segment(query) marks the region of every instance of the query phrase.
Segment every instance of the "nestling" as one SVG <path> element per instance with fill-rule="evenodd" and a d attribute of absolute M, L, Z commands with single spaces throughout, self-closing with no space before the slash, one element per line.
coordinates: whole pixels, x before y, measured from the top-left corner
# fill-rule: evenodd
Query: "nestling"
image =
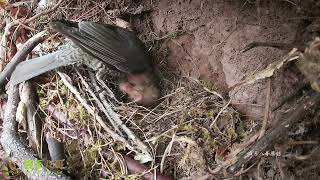
<path fill-rule="evenodd" d="M 16 84 L 62 66 L 65 66 L 77 63 L 82 63 L 96 71 L 98 77 L 111 76 L 125 77 L 119 85 L 119 89 L 133 101 L 140 105 L 147 106 L 152 106 L 156 104 L 160 94 L 157 80 L 151 60 L 151 56 L 142 42 L 134 33 L 123 28 L 111 25 L 84 21 L 78 23 L 62 21 L 55 21 L 50 23 L 50 27 L 72 41 L 70 44 L 53 53 L 49 54 L 23 62 L 18 65 L 11 76 L 10 83 Z"/>

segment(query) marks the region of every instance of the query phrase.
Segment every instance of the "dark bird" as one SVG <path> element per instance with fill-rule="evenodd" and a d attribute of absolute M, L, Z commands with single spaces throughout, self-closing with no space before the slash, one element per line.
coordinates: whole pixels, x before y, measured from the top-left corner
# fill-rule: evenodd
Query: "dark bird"
<path fill-rule="evenodd" d="M 125 77 L 119 84 L 119 89 L 131 99 L 140 105 L 147 106 L 153 106 L 157 101 L 160 94 L 157 84 L 157 79 L 155 75 L 151 57 L 142 41 L 132 32 L 121 27 L 105 24 L 83 21 L 78 23 L 70 22 L 54 21 L 49 24 L 51 28 L 71 40 L 71 42 L 66 44 L 58 51 L 20 63 L 16 68 L 12 74 L 9 82 L 13 85 L 25 81 L 46 72 L 60 67 L 78 63 L 82 63 L 96 71 L 97 71 L 97 77 L 102 79 L 106 76 L 110 76 Z"/>

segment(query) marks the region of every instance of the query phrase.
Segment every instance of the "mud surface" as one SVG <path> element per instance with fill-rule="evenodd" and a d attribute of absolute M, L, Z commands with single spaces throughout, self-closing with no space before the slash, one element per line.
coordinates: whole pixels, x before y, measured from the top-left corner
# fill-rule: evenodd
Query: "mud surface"
<path fill-rule="evenodd" d="M 248 116 L 252 116 L 259 119 L 262 115 L 263 106 L 265 101 L 265 92 L 266 84 L 264 80 L 252 85 L 236 88 L 229 92 L 227 89 L 242 81 L 246 77 L 264 68 L 269 64 L 281 58 L 287 51 L 271 48 L 261 47 L 242 53 L 241 50 L 248 44 L 254 41 L 261 41 L 285 43 L 294 43 L 297 33 L 301 27 L 302 20 L 297 12 L 296 7 L 286 1 L 261 1 L 258 8 L 255 3 L 249 3 L 246 1 L 208 1 L 185 0 L 173 1 L 163 0 L 159 2 L 148 3 L 153 9 L 150 15 L 151 19 L 151 28 L 163 41 L 161 49 L 166 49 L 168 53 L 167 60 L 171 66 L 181 71 L 183 75 L 195 77 L 212 84 L 222 93 L 228 93 L 232 100 L 232 104 Z M 271 107 L 277 106 L 299 83 L 299 76 L 290 68 L 280 72 L 272 78 L 271 83 L 272 84 Z"/>
<path fill-rule="evenodd" d="M 143 0 L 136 3 L 150 10 L 129 20 L 142 37 L 151 37 L 156 40 L 159 47 L 153 49 L 156 56 L 161 56 L 159 63 L 166 62 L 171 69 L 180 72 L 181 76 L 198 78 L 211 89 L 220 93 L 227 99 L 231 99 L 232 106 L 242 113 L 241 123 L 246 123 L 250 121 L 258 127 L 264 114 L 264 109 L 266 100 L 267 80 L 261 80 L 253 84 L 234 88 L 231 88 L 242 81 L 247 77 L 265 68 L 271 63 L 281 59 L 289 51 L 268 47 L 260 47 L 252 49 L 246 52 L 242 52 L 245 46 L 254 41 L 282 43 L 305 44 L 315 36 L 320 23 L 308 26 L 314 19 L 309 19 L 317 14 L 317 3 L 310 1 L 258 1 L 237 1 L 183 0 L 173 1 L 167 0 L 155 1 Z M 202 138 L 193 137 L 200 147 L 193 146 L 194 151 L 188 152 L 189 147 L 182 143 L 172 148 L 172 153 L 178 153 L 181 148 L 185 150 L 185 154 L 189 154 L 191 158 L 181 166 L 182 159 L 171 157 L 167 158 L 166 172 L 178 178 L 187 177 L 203 177 L 228 154 L 233 149 L 229 145 L 238 138 L 230 138 L 230 144 L 226 143 L 215 146 L 200 142 Z M 304 77 L 298 71 L 294 65 L 289 63 L 275 73 L 271 78 L 271 91 L 270 106 L 271 110 L 279 106 L 298 89 L 302 86 Z M 279 166 L 278 160 L 270 158 L 259 163 L 266 165 L 264 169 L 255 168 L 249 173 L 249 177 L 260 177 L 275 179 L 280 179 L 284 177 L 278 168 L 269 168 Z M 297 173 L 294 167 L 298 162 L 284 161 L 288 168 L 281 169 L 285 172 L 285 177 L 300 177 L 301 174 Z M 158 129 L 152 125 L 148 127 L 151 131 L 156 131 L 169 124 L 163 121 Z M 193 129 L 199 128 L 196 134 L 201 134 L 200 128 L 193 124 Z M 226 121 L 221 127 L 225 127 L 230 123 Z M 300 139 L 309 138 L 306 133 Z M 315 174 L 309 176 L 316 177 L 319 175 Z M 239 122 L 234 126 L 239 128 Z M 269 122 L 271 127 L 275 122 Z M 213 132 L 211 137 L 217 137 Z M 157 153 L 165 150 L 158 149 Z M 193 161 L 197 166 L 192 166 Z M 302 166 L 308 167 L 307 163 Z"/>

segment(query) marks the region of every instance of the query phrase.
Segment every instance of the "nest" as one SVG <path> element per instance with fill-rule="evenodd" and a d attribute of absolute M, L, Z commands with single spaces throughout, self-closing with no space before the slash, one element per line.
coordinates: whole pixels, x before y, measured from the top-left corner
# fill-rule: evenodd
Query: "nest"
<path fill-rule="evenodd" d="M 184 76 L 166 63 L 167 50 L 161 46 L 162 42 L 175 36 L 179 31 L 169 35 L 161 36 L 152 31 L 149 25 L 150 20 L 147 13 L 151 6 L 147 3 L 143 5 L 131 0 L 101 1 L 72 0 L 62 2 L 57 10 L 50 14 L 41 16 L 35 21 L 29 23 L 29 28 L 37 32 L 48 28 L 47 23 L 53 19 L 63 19 L 75 21 L 85 20 L 113 24 L 129 22 L 141 40 L 146 44 L 153 56 L 161 81 L 162 96 L 158 105 L 150 109 L 128 102 L 118 90 L 116 85 L 111 81 L 102 84 L 97 81 L 93 72 L 84 66 L 77 66 L 61 68 L 59 73 L 50 72 L 34 80 L 39 101 L 37 118 L 43 119 L 41 137 L 46 137 L 47 142 L 50 138 L 56 139 L 64 145 L 64 160 L 63 167 L 47 167 L 53 172 L 66 174 L 77 179 L 82 178 L 95 179 L 100 178 L 113 179 L 128 178 L 137 179 L 145 176 L 152 172 L 158 171 L 165 175 L 174 175 L 174 179 L 186 177 L 197 178 L 201 177 L 206 178 L 213 174 L 225 178 L 227 173 L 222 169 L 228 167 L 234 162 L 233 156 L 253 142 L 257 137 L 250 135 L 257 132 L 260 127 L 251 118 L 241 119 L 240 113 L 230 106 L 230 102 L 225 95 L 220 93 L 218 89 L 207 82 Z M 63 41 L 63 37 L 53 35 L 41 45 L 40 53 L 49 53 L 57 49 Z M 31 143 L 31 146 L 43 160 L 47 159 L 46 154 L 39 152 L 46 148 Z M 146 164 L 140 171 L 131 171 L 129 166 L 142 167 L 138 162 L 132 163 L 132 158 Z M 136 16 L 144 20 L 145 24 L 138 24 L 135 20 Z M 21 123 L 21 130 L 26 130 L 26 126 Z M 27 136 L 23 131 L 20 135 Z"/>
<path fill-rule="evenodd" d="M 242 139 L 246 136 L 243 132 L 247 125 L 240 121 L 240 116 L 219 93 L 217 93 L 215 87 L 208 87 L 207 83 L 187 77 L 182 77 L 165 63 L 166 51 L 160 48 L 160 38 L 152 31 L 143 29 L 139 37 L 150 47 L 159 70 L 163 97 L 159 105 L 152 109 L 143 108 L 132 103 L 125 103 L 117 101 L 117 99 L 108 97 L 105 99 L 110 106 L 121 119 L 122 123 L 134 133 L 148 147 L 154 163 L 150 164 L 151 169 L 158 167 L 165 174 L 172 174 L 179 171 L 176 177 L 201 176 L 206 174 L 207 162 L 214 163 L 216 157 L 223 158 L 230 150 L 231 144 Z M 55 111 L 66 112 L 70 126 L 63 125 L 55 120 L 47 113 L 44 131 L 64 143 L 66 151 L 66 161 L 68 172 L 86 177 L 101 177 L 116 178 L 125 177 L 121 164 L 102 156 L 103 152 L 124 152 L 132 158 L 140 155 L 133 149 L 128 149 L 127 145 L 114 140 L 103 128 L 95 118 L 91 115 L 87 111 L 63 82 L 58 75 L 47 76 L 47 83 L 38 86 L 38 93 L 40 97 L 40 107 L 45 113 L 48 106 L 54 105 Z M 63 2 L 62 6 L 53 14 L 41 17 L 41 21 L 37 21 L 33 26 L 40 30 L 46 27 L 46 23 L 53 19 L 64 19 L 76 21 L 83 20 L 88 20 L 97 22 L 114 23 L 117 17 L 126 17 L 141 8 L 132 2 L 112 2 L 98 1 L 92 2 L 79 0 L 77 1 Z M 102 102 L 96 89 L 87 89 L 98 85 L 92 81 L 86 68 L 68 68 L 63 69 L 69 75 L 78 91 L 99 114 L 109 127 L 124 138 L 129 139 L 121 130 L 117 132 L 110 123 L 95 99 L 96 98 Z M 118 95 L 116 88 L 110 83 L 110 88 Z M 139 145 L 130 142 L 133 147 Z M 87 82 L 89 86 L 82 83 Z M 93 98 L 92 93 L 97 96 Z M 108 11 L 105 9 L 113 9 Z M 51 43 L 55 41 L 51 39 Z"/>

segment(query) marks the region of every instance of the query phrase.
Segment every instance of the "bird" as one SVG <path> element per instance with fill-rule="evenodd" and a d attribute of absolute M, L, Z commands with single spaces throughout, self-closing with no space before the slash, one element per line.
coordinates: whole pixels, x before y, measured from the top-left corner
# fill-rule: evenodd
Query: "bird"
<path fill-rule="evenodd" d="M 59 33 L 69 39 L 69 43 L 67 43 L 58 50 L 52 53 L 22 62 L 17 65 L 10 78 L 10 84 L 15 85 L 51 70 L 64 66 L 81 63 L 96 71 L 96 76 L 103 80 L 107 76 L 113 76 L 121 78 L 118 87 L 121 92 L 129 97 L 133 101 L 139 105 L 146 106 L 152 106 L 157 103 L 160 95 L 160 90 L 158 84 L 158 78 L 155 72 L 154 64 L 152 62 L 152 58 L 146 47 L 143 43 L 133 32 L 121 27 L 113 25 L 87 21 L 74 22 L 63 20 L 56 20 L 49 23 L 50 29 Z"/>

